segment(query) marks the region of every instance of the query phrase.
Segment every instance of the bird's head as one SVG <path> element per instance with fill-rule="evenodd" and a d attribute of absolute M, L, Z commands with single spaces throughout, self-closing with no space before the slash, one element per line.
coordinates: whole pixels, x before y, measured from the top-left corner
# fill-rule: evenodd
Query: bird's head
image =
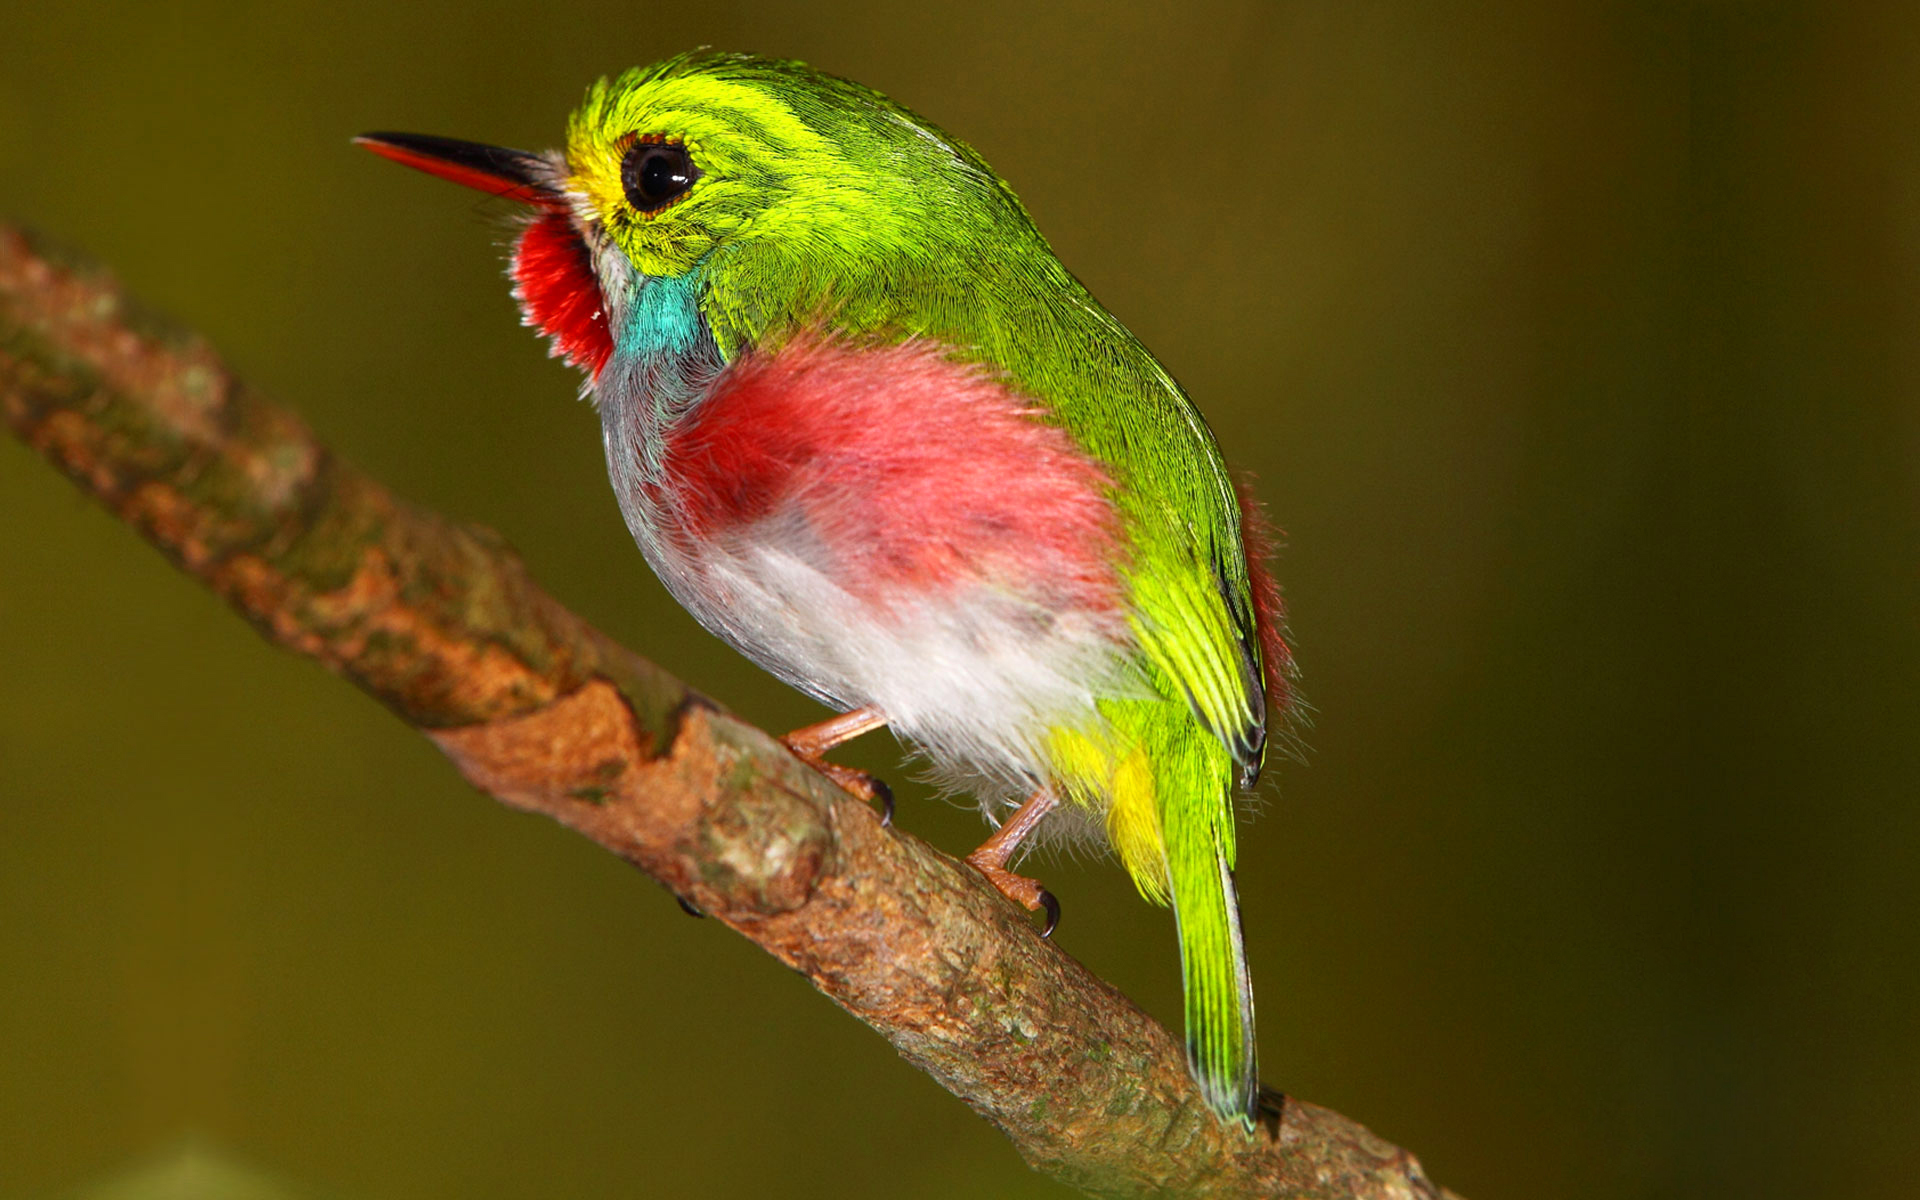
<path fill-rule="evenodd" d="M 513 272 L 526 320 L 553 338 L 554 351 L 595 375 L 620 343 L 639 292 L 654 281 L 701 275 L 701 310 L 726 355 L 782 312 L 835 303 L 850 273 L 893 274 L 941 257 L 938 246 L 981 236 L 980 222 L 1026 220 L 1013 196 L 973 151 L 876 92 L 792 62 L 698 52 L 596 83 L 570 121 L 565 151 L 538 154 L 420 135 L 373 133 L 356 140 L 382 156 L 534 207 L 535 217 L 516 245 Z"/>

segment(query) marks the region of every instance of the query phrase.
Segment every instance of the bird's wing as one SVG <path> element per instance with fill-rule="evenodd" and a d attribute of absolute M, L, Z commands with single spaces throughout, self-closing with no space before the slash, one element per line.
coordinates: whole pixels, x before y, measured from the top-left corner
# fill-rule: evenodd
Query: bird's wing
<path fill-rule="evenodd" d="M 1173 535 L 1173 546 L 1161 545 L 1147 555 L 1132 579 L 1134 634 L 1147 659 L 1186 699 L 1199 720 L 1232 754 L 1241 787 L 1251 786 L 1258 778 L 1265 747 L 1267 723 L 1261 651 L 1243 550 L 1239 538 L 1237 498 L 1219 470 L 1225 491 L 1218 504 L 1226 511 L 1209 513 L 1204 521 L 1176 517 L 1160 532 Z"/>
<path fill-rule="evenodd" d="M 1077 440 L 1114 473 L 1115 499 L 1131 536 L 1133 555 L 1128 567 L 1134 635 L 1174 699 L 1184 695 L 1199 720 L 1231 753 L 1241 787 L 1257 782 L 1265 747 L 1268 718 L 1262 643 L 1243 538 L 1242 503 L 1212 435 L 1190 400 L 1164 367 L 1071 277 L 1062 275 L 1052 302 L 1025 311 L 1033 318 L 977 340 L 990 345 L 989 364 L 1012 373 Z"/>

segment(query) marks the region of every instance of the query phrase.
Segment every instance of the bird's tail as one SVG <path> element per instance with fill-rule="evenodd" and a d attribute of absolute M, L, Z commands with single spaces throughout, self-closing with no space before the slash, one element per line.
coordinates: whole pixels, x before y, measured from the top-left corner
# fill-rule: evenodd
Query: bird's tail
<path fill-rule="evenodd" d="M 1145 898 L 1174 909 L 1183 970 L 1186 1046 L 1190 1069 L 1207 1102 L 1225 1121 L 1253 1129 L 1258 1093 L 1253 998 L 1233 877 L 1234 843 L 1233 765 L 1223 744 L 1186 720 L 1166 721 L 1166 701 L 1108 700 L 1101 708 L 1119 732 L 1124 750 L 1072 730 L 1055 734 L 1052 747 L 1055 768 L 1072 795 L 1075 784 L 1090 797 L 1104 791 L 1109 799 L 1107 830 L 1111 843 Z"/>
<path fill-rule="evenodd" d="M 1225 1119 L 1252 1129 L 1257 1106 L 1258 1088 L 1253 997 L 1232 870 L 1231 827 L 1223 831 L 1215 814 L 1179 810 L 1186 806 L 1169 805 L 1162 817 L 1168 875 L 1183 968 L 1186 1049 L 1191 1070 L 1210 1106 Z M 1231 821 L 1232 808 L 1226 807 L 1226 820 Z"/>

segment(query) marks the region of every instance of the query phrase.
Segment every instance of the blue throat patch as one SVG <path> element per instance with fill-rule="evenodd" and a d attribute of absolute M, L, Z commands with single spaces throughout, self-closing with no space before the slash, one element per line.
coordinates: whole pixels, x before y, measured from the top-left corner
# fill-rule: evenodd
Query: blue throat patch
<path fill-rule="evenodd" d="M 624 508 L 631 488 L 659 478 L 666 441 L 674 425 L 712 392 L 726 366 L 700 308 L 704 263 L 677 277 L 636 276 L 634 289 L 616 336 L 614 355 L 592 385 L 608 443 L 609 461 Z"/>
<path fill-rule="evenodd" d="M 704 260 L 680 276 L 645 276 L 638 289 L 619 335 L 617 354 L 645 359 L 673 356 L 686 353 L 705 332 L 705 323 L 699 311 L 699 295 L 703 280 Z"/>
<path fill-rule="evenodd" d="M 614 358 L 616 370 L 654 418 L 656 428 L 663 428 L 704 398 L 725 365 L 699 305 L 705 271 L 705 260 L 679 276 L 643 276 L 618 334 Z"/>

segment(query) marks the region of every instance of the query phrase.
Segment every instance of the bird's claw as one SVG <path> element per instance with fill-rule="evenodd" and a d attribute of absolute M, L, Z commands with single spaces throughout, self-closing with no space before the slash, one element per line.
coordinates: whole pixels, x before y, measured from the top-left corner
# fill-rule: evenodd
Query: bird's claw
<path fill-rule="evenodd" d="M 894 798 L 891 789 L 885 782 L 863 771 L 826 761 L 825 755 L 828 751 L 861 734 L 883 726 L 887 721 L 877 708 L 865 705 L 823 722 L 793 731 L 780 739 L 783 745 L 801 761 L 829 778 L 851 795 L 863 801 L 881 805 L 881 827 L 891 828 L 894 812 Z"/>
<path fill-rule="evenodd" d="M 1004 896 L 1030 912 L 1044 912 L 1047 920 L 1040 934 L 1043 939 L 1050 938 L 1060 920 L 1061 906 L 1056 897 L 1036 880 L 1016 874 L 976 854 L 966 861 L 978 871 Z"/>
<path fill-rule="evenodd" d="M 803 761 L 829 778 L 849 794 L 865 802 L 879 804 L 881 811 L 881 823 L 883 827 L 891 827 L 894 814 L 894 798 L 890 786 L 880 779 L 863 771 L 823 760 L 811 760 L 801 756 Z"/>
<path fill-rule="evenodd" d="M 1061 916 L 1061 906 L 1056 897 L 1049 891 L 1043 887 L 1039 889 L 1038 903 L 1045 911 L 1047 920 L 1040 936 L 1044 939 L 1049 939 L 1057 926 Z"/>

